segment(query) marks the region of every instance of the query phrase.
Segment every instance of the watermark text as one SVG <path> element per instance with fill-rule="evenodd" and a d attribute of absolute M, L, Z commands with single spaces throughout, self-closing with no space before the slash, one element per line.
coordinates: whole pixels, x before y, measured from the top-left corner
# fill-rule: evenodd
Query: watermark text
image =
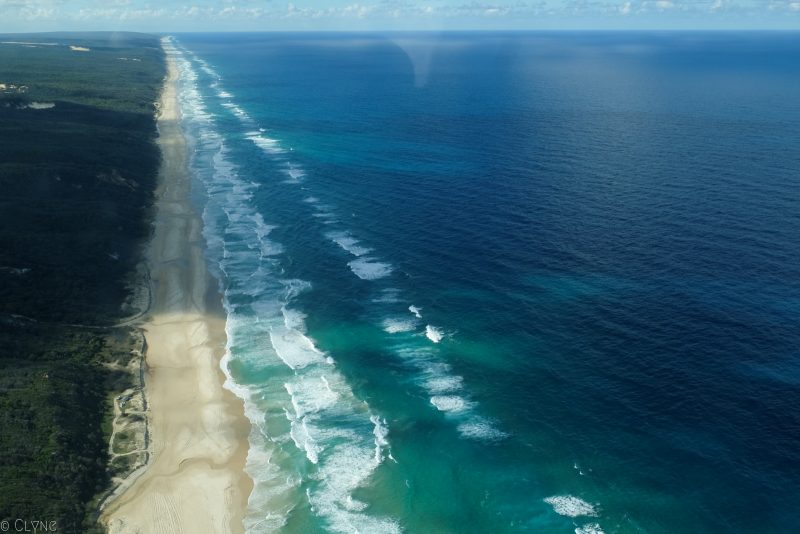
<path fill-rule="evenodd" d="M 58 531 L 58 525 L 56 520 L 32 520 L 17 518 L 12 519 L 4 519 L 0 520 L 0 532 L 42 533 Z"/>

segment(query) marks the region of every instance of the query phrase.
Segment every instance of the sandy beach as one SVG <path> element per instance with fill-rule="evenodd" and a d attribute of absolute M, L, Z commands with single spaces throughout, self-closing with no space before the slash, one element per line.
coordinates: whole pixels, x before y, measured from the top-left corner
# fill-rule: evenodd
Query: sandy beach
<path fill-rule="evenodd" d="M 161 100 L 158 122 L 163 160 L 156 205 L 155 232 L 147 252 L 153 287 L 153 308 L 143 325 L 148 346 L 147 355 L 146 394 L 149 405 L 150 460 L 146 468 L 130 477 L 106 503 L 101 520 L 112 533 L 243 532 L 242 522 L 252 482 L 244 471 L 248 445 L 249 423 L 244 415 L 242 402 L 223 386 L 225 377 L 218 365 L 225 349 L 225 319 L 217 286 L 206 267 L 203 252 L 202 223 L 190 203 L 190 179 L 187 168 L 187 148 L 180 129 L 176 83 L 178 76 L 176 65 L 168 59 L 168 74 Z"/>

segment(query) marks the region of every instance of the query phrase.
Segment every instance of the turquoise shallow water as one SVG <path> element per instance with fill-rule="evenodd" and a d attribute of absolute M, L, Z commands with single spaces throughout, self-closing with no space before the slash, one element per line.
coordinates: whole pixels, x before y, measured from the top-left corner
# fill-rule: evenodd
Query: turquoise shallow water
<path fill-rule="evenodd" d="M 671 33 L 455 34 L 294 34 L 180 35 L 172 41 L 181 70 L 182 123 L 191 147 L 196 199 L 204 211 L 208 259 L 224 290 L 229 348 L 224 367 L 253 424 L 248 470 L 256 482 L 245 524 L 251 532 L 717 532 L 790 532 L 797 523 L 800 498 L 798 470 L 800 347 L 800 119 L 800 42 L 795 34 Z"/>

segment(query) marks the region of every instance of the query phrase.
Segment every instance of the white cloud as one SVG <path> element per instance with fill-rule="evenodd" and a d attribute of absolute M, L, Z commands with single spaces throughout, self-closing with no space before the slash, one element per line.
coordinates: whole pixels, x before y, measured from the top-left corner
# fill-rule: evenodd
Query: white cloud
<path fill-rule="evenodd" d="M 287 4 L 284 0 L 0 0 L 0 31 L 35 30 L 42 28 L 124 28 L 165 31 L 175 30 L 256 29 L 313 27 L 325 29 L 401 27 L 405 28 L 456 27 L 463 25 L 474 27 L 568 27 L 572 20 L 581 25 L 588 21 L 613 24 L 617 21 L 647 26 L 664 19 L 673 27 L 683 21 L 694 24 L 705 23 L 712 27 L 716 21 L 739 21 L 746 27 L 754 20 L 784 26 L 798 20 L 800 13 L 800 0 L 295 0 Z"/>
<path fill-rule="evenodd" d="M 781 12 L 800 13 L 800 1 L 794 0 L 772 0 L 769 4 L 767 9 L 772 12 Z"/>
<path fill-rule="evenodd" d="M 420 4 L 399 0 L 384 0 L 376 3 L 359 3 L 321 8 L 303 7 L 293 3 L 287 4 L 286 9 L 278 15 L 282 17 L 318 19 L 322 18 L 341 19 L 353 18 L 362 19 L 370 18 L 375 19 L 406 18 L 412 20 L 420 18 L 429 19 L 441 19 L 465 17 L 474 18 L 494 18 L 506 16 L 513 14 L 534 14 L 543 6 L 544 2 L 527 3 L 519 2 L 510 4 L 500 1 L 496 3 L 440 4 Z"/>

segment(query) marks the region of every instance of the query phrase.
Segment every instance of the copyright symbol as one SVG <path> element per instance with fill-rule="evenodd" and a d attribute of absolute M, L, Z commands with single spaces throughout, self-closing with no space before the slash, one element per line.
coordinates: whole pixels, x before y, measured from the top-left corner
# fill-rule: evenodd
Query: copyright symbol
<path fill-rule="evenodd" d="M 4 532 L 8 531 L 10 527 L 9 521 L 5 520 L 1 520 L 3 521 L 0 521 L 0 530 Z"/>

